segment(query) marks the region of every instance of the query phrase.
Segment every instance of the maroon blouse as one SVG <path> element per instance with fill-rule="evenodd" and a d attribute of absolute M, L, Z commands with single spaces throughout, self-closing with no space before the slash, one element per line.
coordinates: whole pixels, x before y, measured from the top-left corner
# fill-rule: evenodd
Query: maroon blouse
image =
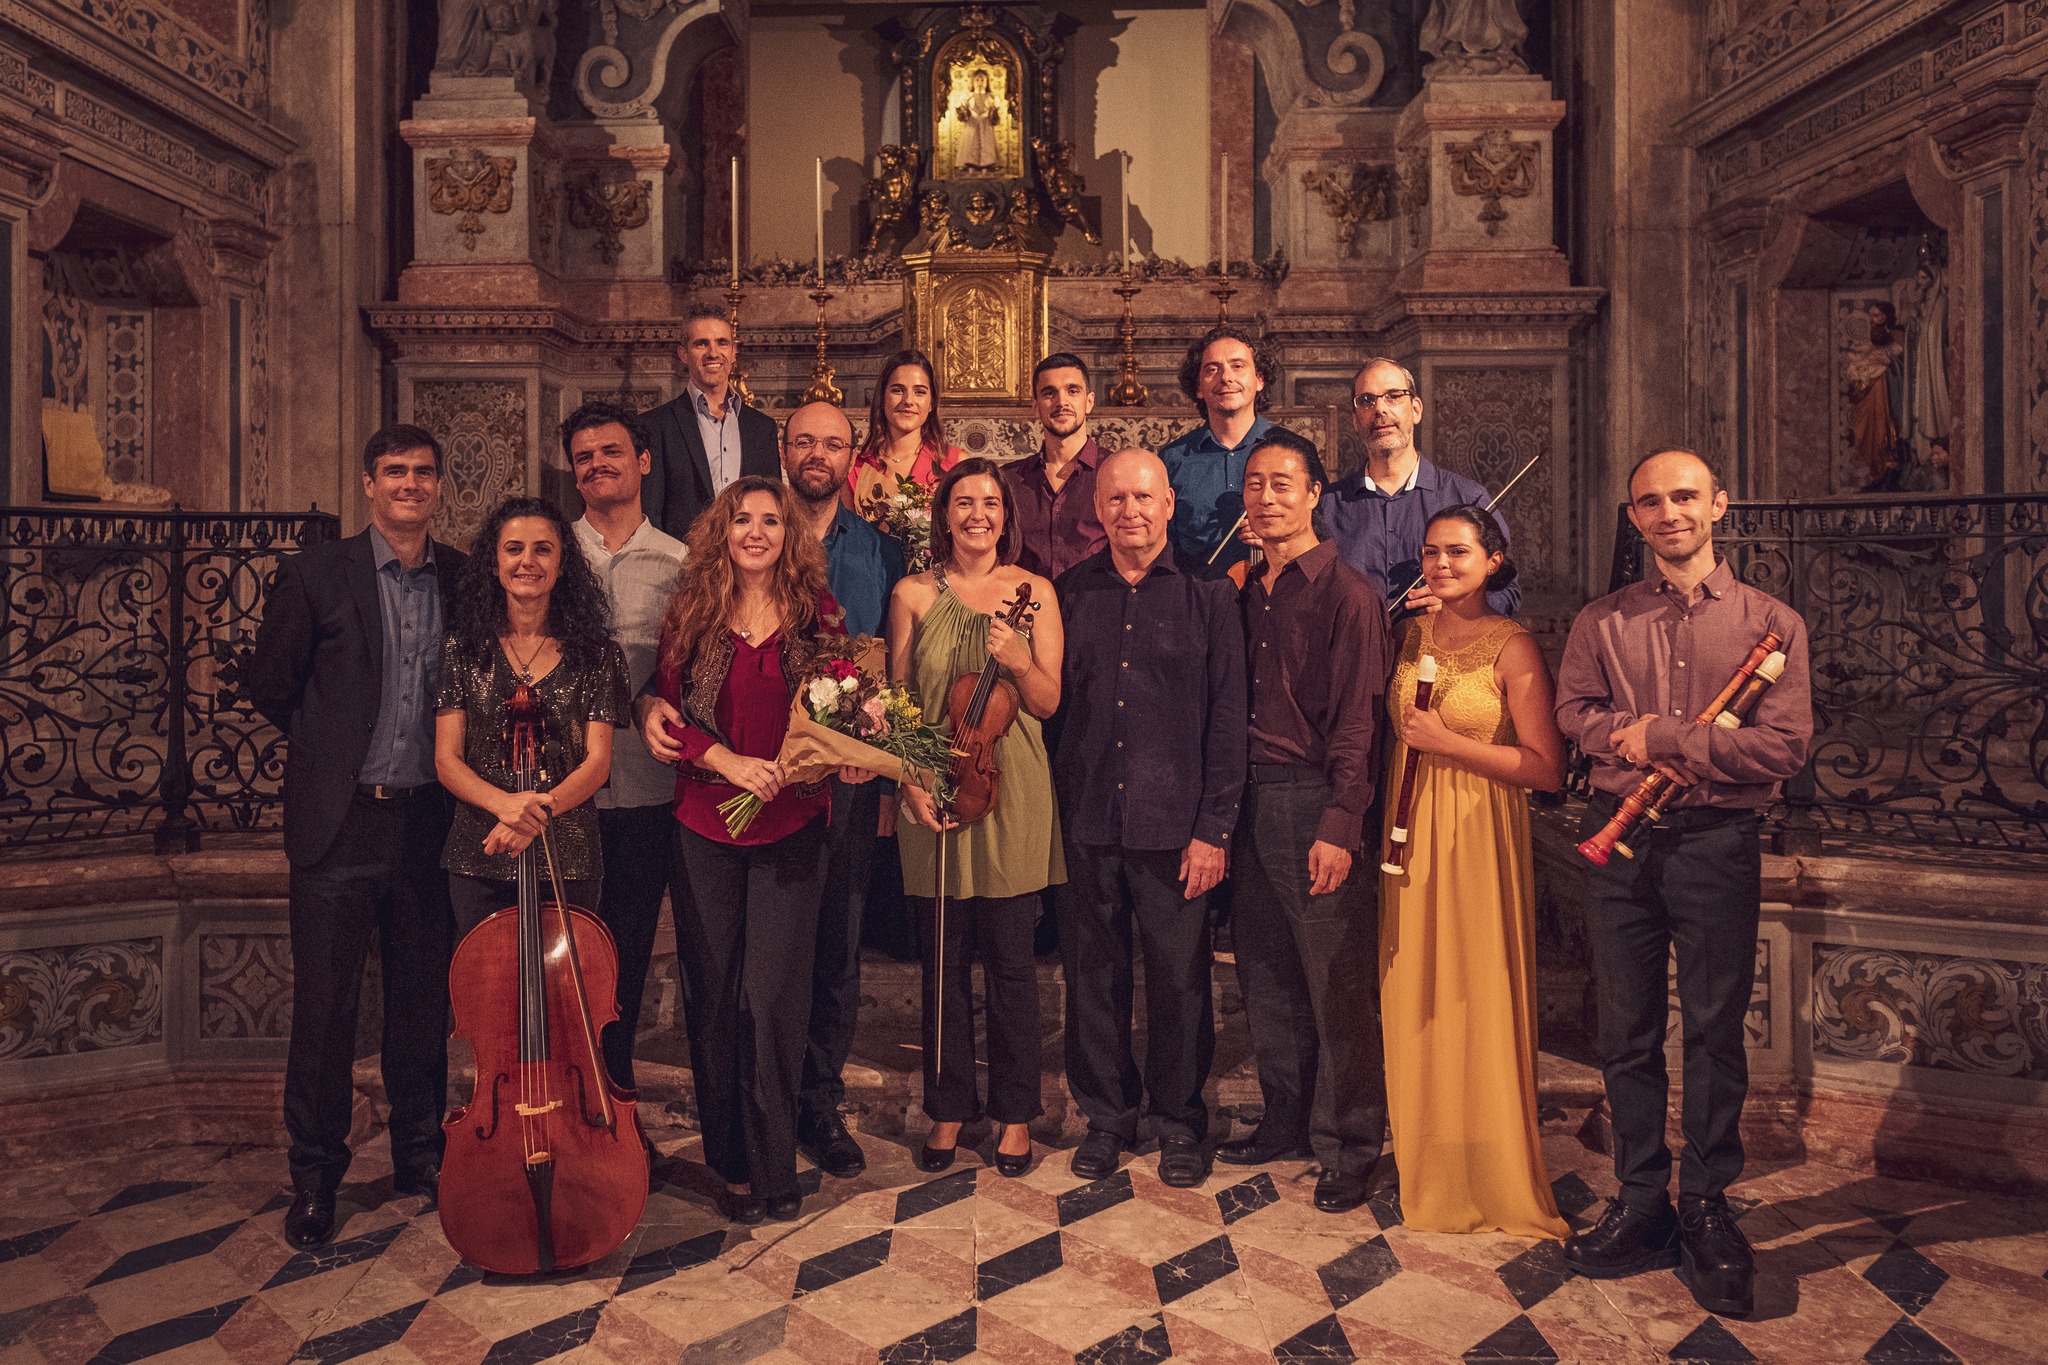
<path fill-rule="evenodd" d="M 763 846 L 796 832 L 829 807 L 829 785 L 806 797 L 789 787 L 763 809 L 738 837 L 731 836 L 717 807 L 743 790 L 695 764 L 719 739 L 687 723 L 673 730 L 683 750 L 673 812 L 686 827 L 710 840 L 742 846 Z M 781 665 L 779 632 L 755 646 L 732 634 L 733 660 L 713 712 L 731 750 L 743 756 L 774 760 L 787 731 L 791 697 Z M 679 703 L 679 678 L 662 677 L 660 694 L 673 705 Z"/>

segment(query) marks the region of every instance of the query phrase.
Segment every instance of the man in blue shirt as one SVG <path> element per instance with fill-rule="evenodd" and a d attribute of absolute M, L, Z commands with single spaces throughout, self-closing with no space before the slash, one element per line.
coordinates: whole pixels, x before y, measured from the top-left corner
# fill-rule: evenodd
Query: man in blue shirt
<path fill-rule="evenodd" d="M 885 802 L 882 781 L 851 784 L 832 778 L 827 877 L 816 937 L 809 1036 L 800 1099 L 798 1138 L 803 1151 L 825 1172 L 845 1179 L 865 1171 L 865 1157 L 838 1110 L 845 1097 L 842 1073 L 853 1041 L 859 997 L 859 952 L 865 901 L 884 813 L 894 814 L 893 791 Z M 791 413 L 784 428 L 781 456 L 784 477 L 806 510 L 810 528 L 826 546 L 830 587 L 844 612 L 849 634 L 880 634 L 891 592 L 906 570 L 902 548 L 839 501 L 853 458 L 852 430 L 844 411 L 832 404 L 812 402 Z"/>
<path fill-rule="evenodd" d="M 1368 359 L 1354 377 L 1353 426 L 1365 443 L 1366 469 L 1337 482 L 1320 509 L 1341 556 L 1373 582 L 1390 604 L 1406 591 L 1397 620 L 1416 612 L 1439 610 L 1438 600 L 1425 584 L 1407 591 L 1420 575 L 1420 550 L 1429 519 L 1443 508 L 1460 504 L 1485 505 L 1488 495 L 1484 486 L 1422 460 L 1414 445 L 1414 431 L 1424 411 L 1412 373 L 1389 358 Z M 1514 615 L 1522 597 L 1518 583 L 1488 593 L 1488 605 L 1504 615 Z M 1505 519 L 1496 516 L 1504 538 L 1508 533 Z"/>
<path fill-rule="evenodd" d="M 1174 548 L 1193 566 L 1206 566 L 1219 573 L 1246 557 L 1251 541 L 1239 536 L 1244 470 L 1251 451 L 1273 424 L 1258 412 L 1263 394 L 1277 391 L 1278 369 L 1270 353 L 1250 331 L 1227 323 L 1216 326 L 1190 346 L 1179 372 L 1180 387 L 1203 414 L 1204 422 L 1159 450 L 1177 502 L 1169 533 Z"/>

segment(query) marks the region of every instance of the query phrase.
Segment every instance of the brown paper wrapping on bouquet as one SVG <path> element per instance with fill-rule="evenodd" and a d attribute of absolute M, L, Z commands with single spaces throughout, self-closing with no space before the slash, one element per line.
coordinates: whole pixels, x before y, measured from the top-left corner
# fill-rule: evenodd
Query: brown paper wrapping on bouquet
<path fill-rule="evenodd" d="M 790 784 L 817 782 L 843 766 L 857 768 L 900 783 L 908 782 L 930 792 L 934 787 L 935 775 L 854 737 L 812 721 L 801 687 L 792 702 L 787 733 L 775 761 L 787 771 Z M 883 640 L 864 634 L 853 641 L 851 651 L 855 665 L 868 677 L 883 680 L 886 654 Z"/>

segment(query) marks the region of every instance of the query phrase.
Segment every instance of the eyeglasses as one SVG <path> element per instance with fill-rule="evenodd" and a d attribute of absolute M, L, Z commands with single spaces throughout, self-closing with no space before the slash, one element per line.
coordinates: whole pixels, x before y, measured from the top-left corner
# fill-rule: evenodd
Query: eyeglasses
<path fill-rule="evenodd" d="M 1390 408 L 1399 403 L 1414 397 L 1415 390 L 1397 388 L 1380 393 L 1362 392 L 1355 394 L 1352 400 L 1354 408 L 1361 410 L 1371 409 L 1384 405 Z"/>
<path fill-rule="evenodd" d="M 836 457 L 849 451 L 852 447 L 851 442 L 837 438 L 822 439 L 808 435 L 791 438 L 787 443 L 790 450 L 800 455 L 805 455 L 820 447 L 829 456 Z"/>

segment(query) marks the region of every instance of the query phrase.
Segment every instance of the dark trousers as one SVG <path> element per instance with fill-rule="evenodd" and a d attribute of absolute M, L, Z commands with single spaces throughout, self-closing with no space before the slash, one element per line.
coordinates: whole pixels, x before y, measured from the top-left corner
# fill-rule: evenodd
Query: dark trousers
<path fill-rule="evenodd" d="M 332 847 L 317 865 L 290 871 L 289 898 L 294 991 L 284 1099 L 290 1170 L 297 1189 L 337 1189 L 350 1163 L 354 1052 L 362 978 L 373 930 L 380 944 L 383 998 L 382 1076 L 390 1106 L 389 1133 L 395 1170 L 439 1162 L 444 1143 L 440 1124 L 446 1102 L 448 977 L 452 930 L 446 877 L 438 865 L 451 816 L 445 792 L 433 786 L 392 802 L 356 796 Z"/>
<path fill-rule="evenodd" d="M 477 877 L 460 874 L 446 874 L 457 943 L 493 914 L 517 906 L 517 885 L 515 881 Z M 599 879 L 564 879 L 561 886 L 568 903 L 594 912 L 601 887 Z M 541 890 L 542 904 L 551 902 L 556 898 L 551 883 L 543 880 Z"/>
<path fill-rule="evenodd" d="M 1598 1038 L 1613 1129 L 1616 1170 L 1626 1204 L 1651 1211 L 1666 1202 L 1672 1160 L 1665 1141 L 1668 1081 L 1664 1047 L 1668 1021 L 1668 959 L 1674 947 L 1683 1044 L 1681 1194 L 1717 1197 L 1740 1175 L 1744 1159 L 1739 1123 L 1748 1084 L 1744 1021 L 1752 993 L 1760 906 L 1761 849 L 1754 812 L 1705 810 L 1672 813 L 1663 826 L 1632 839 L 1633 859 L 1615 855 L 1605 868 L 1588 868 L 1585 909 L 1598 998 Z M 1591 804 L 1581 833 L 1590 836 L 1612 815 L 1616 802 L 1604 797 Z"/>
<path fill-rule="evenodd" d="M 865 907 L 874 864 L 883 783 L 877 780 L 850 784 L 831 778 L 831 820 L 826 834 L 827 866 L 818 920 L 812 976 L 809 1036 L 803 1062 L 801 1104 L 806 1113 L 820 1116 L 835 1112 L 844 1098 L 843 1069 L 850 1053 L 857 1021 L 860 986 L 860 951 Z"/>
<path fill-rule="evenodd" d="M 673 905 L 685 1014 L 706 1163 L 732 1185 L 751 1183 L 753 1194 L 770 1199 L 796 1195 L 796 1109 L 808 1029 L 814 945 L 826 867 L 826 821 L 821 817 L 771 845 L 737 846 L 708 838 L 676 825 L 677 872 Z"/>
<path fill-rule="evenodd" d="M 1308 1142 L 1325 1169 L 1363 1175 L 1381 1154 L 1387 1107 L 1378 995 L 1377 895 L 1368 858 L 1359 854 L 1345 883 L 1332 894 L 1311 897 L 1308 854 L 1330 791 L 1322 775 L 1306 769 L 1297 777 L 1247 784 L 1238 830 L 1233 911 L 1235 957 L 1264 1101 L 1263 1132 L 1275 1141 Z"/>
<path fill-rule="evenodd" d="M 1141 1109 L 1153 1116 L 1161 1136 L 1206 1137 L 1208 1115 L 1201 1095 L 1215 1051 L 1210 989 L 1211 944 L 1206 899 L 1185 900 L 1178 874 L 1182 853 L 1091 846 L 1068 841 L 1065 850 L 1069 879 L 1059 899 L 1060 945 L 1066 983 L 1065 1060 L 1070 1091 L 1092 1130 L 1109 1132 L 1128 1144 L 1136 1138 Z M 1133 965 L 1134 937 L 1145 970 L 1146 1053 L 1142 1073 L 1132 1051 Z"/>
<path fill-rule="evenodd" d="M 977 1096 L 971 960 L 978 955 L 983 966 L 988 1067 L 987 1116 L 1002 1124 L 1026 1123 L 1041 1115 L 1040 1018 L 1034 937 L 1041 896 L 1036 892 L 1018 896 L 953 898 L 945 903 L 944 1009 L 940 1011 L 936 900 L 916 899 L 923 959 L 922 1043 L 924 1052 L 924 1111 L 935 1122 L 967 1122 L 982 1112 Z"/>
<path fill-rule="evenodd" d="M 598 810 L 604 875 L 597 910 L 612 934 L 618 959 L 618 1019 L 604 1028 L 601 1041 L 607 1069 L 618 1086 L 635 1089 L 633 1055 L 662 900 L 671 879 L 676 821 L 670 804 L 659 804 Z"/>

